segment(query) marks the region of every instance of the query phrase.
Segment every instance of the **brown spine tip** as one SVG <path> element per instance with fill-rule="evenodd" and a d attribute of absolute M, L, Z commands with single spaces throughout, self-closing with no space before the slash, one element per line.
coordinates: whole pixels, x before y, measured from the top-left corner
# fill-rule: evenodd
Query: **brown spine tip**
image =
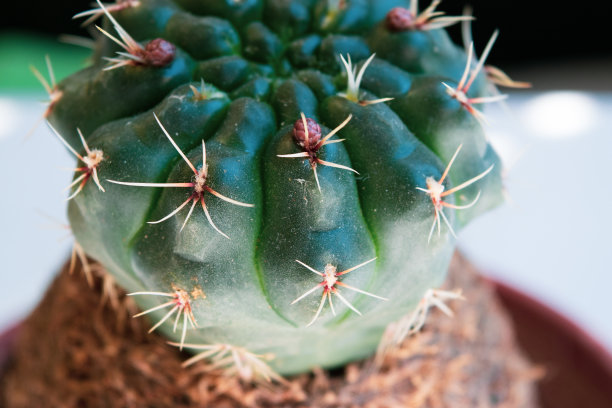
<path fill-rule="evenodd" d="M 149 42 L 145 47 L 143 55 L 143 59 L 145 60 L 145 64 L 151 66 L 160 67 L 165 66 L 172 62 L 176 53 L 176 47 L 171 43 L 161 38 L 157 38 Z"/>
<path fill-rule="evenodd" d="M 386 24 L 387 28 L 391 31 L 398 32 L 408 30 L 413 28 L 414 24 L 414 17 L 409 9 L 404 8 L 400 7 L 396 7 L 389 11 L 386 17 Z"/>
<path fill-rule="evenodd" d="M 311 151 L 315 150 L 316 146 L 321 138 L 321 128 L 319 124 L 314 120 L 310 118 L 307 118 L 306 121 L 308 129 L 308 146 L 306 146 L 306 134 L 303 121 L 302 119 L 298 119 L 294 124 L 293 131 L 293 136 L 298 145 L 302 147 L 307 151 Z"/>

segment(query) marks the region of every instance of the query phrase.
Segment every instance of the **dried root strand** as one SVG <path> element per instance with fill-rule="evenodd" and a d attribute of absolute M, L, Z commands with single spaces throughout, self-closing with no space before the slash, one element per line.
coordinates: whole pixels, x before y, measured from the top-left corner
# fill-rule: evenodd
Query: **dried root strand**
<path fill-rule="evenodd" d="M 404 316 L 399 320 L 388 325 L 379 344 L 374 362 L 379 368 L 390 351 L 391 350 L 398 347 L 403 343 L 405 339 L 420 332 L 424 326 L 429 312 L 432 307 L 436 307 L 449 317 L 453 317 L 454 315 L 451 309 L 447 306 L 445 302 L 453 300 L 466 300 L 462 295 L 461 290 L 449 291 L 428 289 L 425 294 L 413 312 Z"/>
<path fill-rule="evenodd" d="M 101 264 L 95 264 L 94 269 L 102 281 L 102 286 L 100 303 L 103 306 L 108 302 L 113 310 L 119 310 L 121 305 L 120 294 L 120 289 L 116 281 L 113 276 L 104 269 Z M 125 300 L 129 302 L 129 298 L 126 297 Z"/>
<path fill-rule="evenodd" d="M 94 283 L 93 269 L 84 250 L 80 244 L 75 241 L 72 248 L 69 266 L 69 274 L 73 274 L 73 273 L 76 268 L 77 264 L 77 259 L 80 263 L 81 267 L 89 287 L 93 289 Z"/>
<path fill-rule="evenodd" d="M 285 384 L 286 380 L 272 370 L 266 362 L 271 360 L 275 357 L 270 354 L 262 355 L 254 354 L 243 348 L 222 343 L 209 345 L 185 344 L 169 342 L 170 345 L 203 351 L 183 362 L 182 367 L 188 367 L 200 362 L 204 361 L 200 368 L 204 372 L 219 372 L 227 376 L 238 376 L 243 382 L 258 384 L 275 382 Z"/>

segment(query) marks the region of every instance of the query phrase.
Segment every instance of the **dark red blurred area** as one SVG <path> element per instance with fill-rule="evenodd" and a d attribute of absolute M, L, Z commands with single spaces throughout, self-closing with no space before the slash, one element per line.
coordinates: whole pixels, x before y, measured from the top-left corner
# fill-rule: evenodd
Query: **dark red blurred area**
<path fill-rule="evenodd" d="M 598 408 L 612 408 L 612 357 L 607 350 L 580 327 L 536 300 L 513 288 L 496 282 L 497 292 L 513 321 L 518 341 L 530 360 L 544 368 L 545 376 L 539 383 L 539 397 L 542 408 L 575 408 L 579 407 Z"/>

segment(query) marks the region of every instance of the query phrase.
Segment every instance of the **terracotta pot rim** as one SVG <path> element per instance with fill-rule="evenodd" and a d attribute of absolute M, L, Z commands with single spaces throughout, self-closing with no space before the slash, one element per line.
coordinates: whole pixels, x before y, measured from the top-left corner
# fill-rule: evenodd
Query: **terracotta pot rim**
<path fill-rule="evenodd" d="M 551 323 L 576 341 L 583 347 L 599 357 L 601 365 L 606 368 L 608 375 L 612 380 L 612 352 L 590 333 L 572 319 L 543 302 L 512 285 L 499 280 L 486 277 L 485 280 L 492 284 L 499 296 L 503 298 L 512 298 L 526 307 L 536 312 Z"/>

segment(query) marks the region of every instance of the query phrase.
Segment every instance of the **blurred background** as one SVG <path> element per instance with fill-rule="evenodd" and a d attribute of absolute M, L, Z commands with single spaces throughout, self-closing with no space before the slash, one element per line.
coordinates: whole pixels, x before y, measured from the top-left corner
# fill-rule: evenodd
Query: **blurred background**
<path fill-rule="evenodd" d="M 567 315 L 612 350 L 612 266 L 612 241 L 607 234 L 611 230 L 612 186 L 608 173 L 612 156 L 612 41 L 602 30 L 609 24 L 607 14 L 588 6 L 559 7 L 560 2 L 504 1 L 470 1 L 476 17 L 472 27 L 476 50 L 480 52 L 495 29 L 500 29 L 500 35 L 487 62 L 503 69 L 515 79 L 534 83 L 529 91 L 511 91 L 506 105 L 489 106 L 487 132 L 506 164 L 507 204 L 477 220 L 460 233 L 459 247 L 485 274 L 515 286 Z M 47 77 L 44 55 L 50 55 L 57 81 L 83 66 L 89 53 L 88 49 L 59 42 L 58 36 L 64 34 L 88 36 L 71 15 L 91 7 L 88 0 L 15 2 L 0 14 L 0 183 L 1 189 L 0 212 L 0 331 L 26 315 L 40 297 L 58 269 L 68 257 L 72 242 L 65 224 L 65 188 L 70 182 L 74 161 L 42 122 L 26 137 L 44 111 L 47 95 L 28 67 L 32 64 Z M 445 0 L 439 8 L 451 15 L 461 14 L 466 2 Z M 457 43 L 462 43 L 459 26 L 449 29 Z"/>

